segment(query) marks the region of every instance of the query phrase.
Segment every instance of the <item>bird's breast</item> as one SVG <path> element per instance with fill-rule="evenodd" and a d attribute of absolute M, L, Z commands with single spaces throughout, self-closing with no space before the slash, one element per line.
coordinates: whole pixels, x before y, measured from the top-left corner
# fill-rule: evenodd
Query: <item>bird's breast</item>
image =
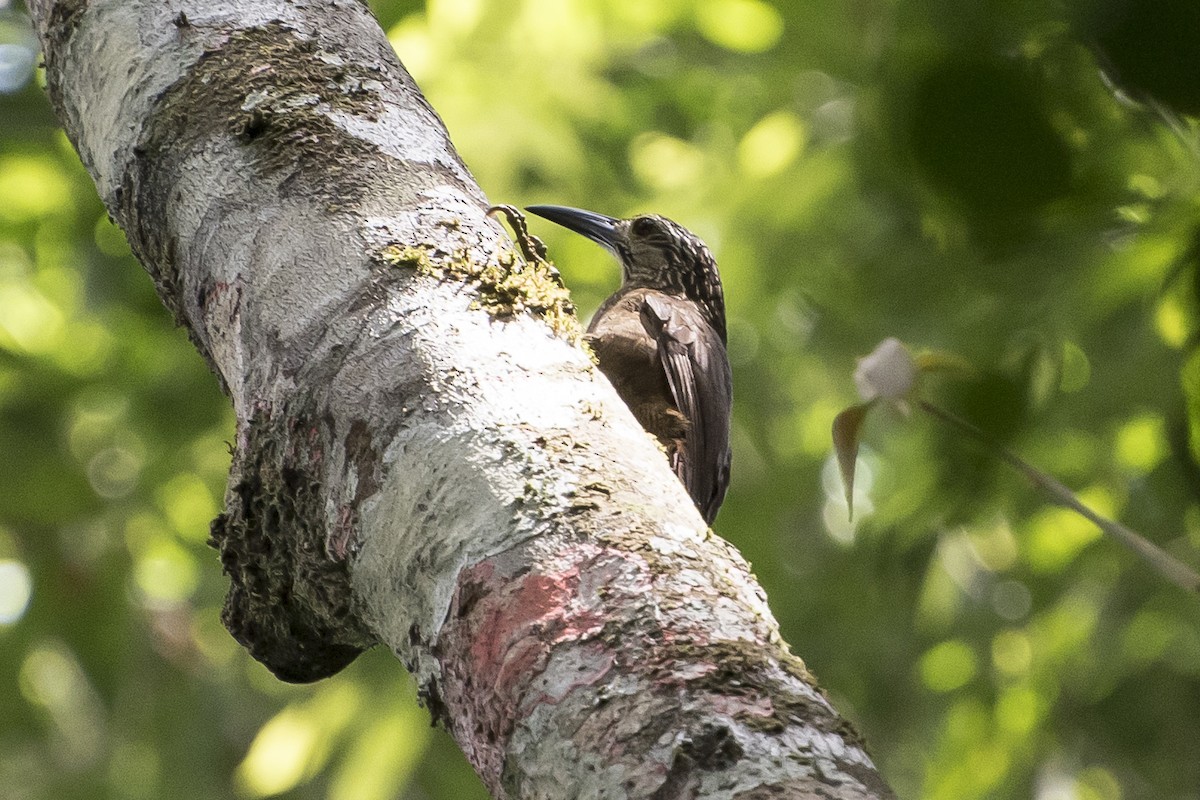
<path fill-rule="evenodd" d="M 599 367 L 642 426 L 670 449 L 686 433 L 687 423 L 676 407 L 655 343 L 646 331 L 639 317 L 640 298 L 629 303 L 620 302 L 598 312 L 589 327 L 588 340 L 596 356 Z"/>

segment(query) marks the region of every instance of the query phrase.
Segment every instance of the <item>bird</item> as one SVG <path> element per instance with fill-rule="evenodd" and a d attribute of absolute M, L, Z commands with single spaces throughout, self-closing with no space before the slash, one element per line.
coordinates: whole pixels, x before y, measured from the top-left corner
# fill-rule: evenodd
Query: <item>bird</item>
<path fill-rule="evenodd" d="M 623 268 L 621 287 L 601 304 L 584 334 L 598 365 L 642 427 L 661 442 L 672 467 L 707 524 L 711 526 L 727 493 L 731 465 L 730 431 L 732 404 L 732 377 L 727 351 L 727 326 L 723 289 L 715 257 L 699 237 L 674 221 L 653 213 L 620 219 L 582 209 L 553 205 L 528 206 L 526 210 L 591 239 L 612 253 Z"/>

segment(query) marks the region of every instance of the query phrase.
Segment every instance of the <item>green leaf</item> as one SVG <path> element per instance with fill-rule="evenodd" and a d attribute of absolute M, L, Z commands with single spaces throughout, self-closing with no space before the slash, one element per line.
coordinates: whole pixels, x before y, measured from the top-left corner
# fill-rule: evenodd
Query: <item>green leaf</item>
<path fill-rule="evenodd" d="M 914 360 L 919 371 L 923 373 L 936 372 L 947 372 L 956 373 L 963 376 L 972 376 L 976 374 L 974 366 L 966 359 L 954 353 L 934 350 L 920 352 Z"/>

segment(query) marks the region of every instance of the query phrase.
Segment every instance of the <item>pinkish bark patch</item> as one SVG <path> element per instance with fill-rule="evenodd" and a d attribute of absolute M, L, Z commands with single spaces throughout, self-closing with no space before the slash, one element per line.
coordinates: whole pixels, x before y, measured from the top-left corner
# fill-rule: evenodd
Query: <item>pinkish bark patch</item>
<path fill-rule="evenodd" d="M 596 637 L 604 624 L 603 602 L 596 590 L 629 565 L 627 558 L 590 543 L 580 543 L 555 554 L 552 562 L 509 573 L 500 565 L 502 557 L 491 558 L 462 571 L 437 648 L 443 669 L 442 692 L 449 709 L 453 733 L 489 787 L 495 789 L 502 770 L 505 750 L 514 724 L 544 702 L 555 703 L 575 688 L 602 680 L 615 658 Z M 578 671 L 565 683 L 543 674 L 554 650 L 590 639 L 586 646 L 593 669 Z"/>

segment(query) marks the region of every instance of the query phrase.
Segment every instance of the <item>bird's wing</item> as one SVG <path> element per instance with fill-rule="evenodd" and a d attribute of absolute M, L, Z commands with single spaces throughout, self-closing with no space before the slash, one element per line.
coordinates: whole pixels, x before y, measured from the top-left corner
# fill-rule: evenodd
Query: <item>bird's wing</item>
<path fill-rule="evenodd" d="M 732 379 L 724 343 L 694 303 L 679 298 L 650 294 L 643 301 L 640 311 L 641 324 L 657 344 L 658 354 L 676 405 L 689 422 L 682 452 L 676 452 L 673 467 L 707 522 L 711 524 L 724 498 L 729 479 L 731 456 L 729 439 L 732 398 Z"/>

